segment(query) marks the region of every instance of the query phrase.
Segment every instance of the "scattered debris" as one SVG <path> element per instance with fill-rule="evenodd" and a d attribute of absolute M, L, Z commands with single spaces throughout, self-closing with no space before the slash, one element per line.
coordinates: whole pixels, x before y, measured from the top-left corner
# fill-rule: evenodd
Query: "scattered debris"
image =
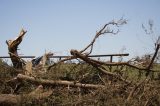
<path fill-rule="evenodd" d="M 52 90 L 44 91 L 43 87 L 44 86 L 40 85 L 37 87 L 38 88 L 28 94 L 21 95 L 9 94 L 0 94 L 0 105 L 6 106 L 7 105 L 18 105 L 22 100 L 29 101 L 27 102 L 31 101 L 44 99 L 50 96 L 53 92 Z"/>
<path fill-rule="evenodd" d="M 109 33 L 114 35 L 119 33 L 119 29 L 116 31 L 110 29 L 110 26 L 117 28 L 122 25 L 126 24 L 128 20 L 122 19 L 115 21 L 114 20 L 104 25 L 100 30 L 96 32 L 95 36 L 89 44 L 81 50 L 70 50 L 71 57 L 70 55 L 65 58 L 60 60 L 56 63 L 50 65 L 50 58 L 54 54 L 50 52 L 26 62 L 19 56 L 17 51 L 18 47 L 22 40 L 26 32 L 22 29 L 19 35 L 16 39 L 6 41 L 8 48 L 9 54 L 13 64 L 13 67 L 18 70 L 22 70 L 26 73 L 19 74 L 15 77 L 6 82 L 6 83 L 10 88 L 12 92 L 9 94 L 0 94 L 0 104 L 5 105 L 7 104 L 12 105 L 17 105 L 23 99 L 28 101 L 32 101 L 37 100 L 48 98 L 49 96 L 53 94 L 53 89 L 57 87 L 64 87 L 64 89 L 68 88 L 68 96 L 71 88 L 76 90 L 79 94 L 78 95 L 79 100 L 85 102 L 81 98 L 83 94 L 81 93 L 88 94 L 83 92 L 82 93 L 82 89 L 88 90 L 91 94 L 90 95 L 96 98 L 96 95 L 101 95 L 100 100 L 104 102 L 109 100 L 110 96 L 119 97 L 116 95 L 123 96 L 123 101 L 126 106 L 132 104 L 131 102 L 133 98 L 139 101 L 143 100 L 143 103 L 139 103 L 139 105 L 148 105 L 153 102 L 159 104 L 154 97 L 154 96 L 159 90 L 156 89 L 156 86 L 153 87 L 149 82 L 150 80 L 148 77 L 151 72 L 154 72 L 153 64 L 158 53 L 160 44 L 156 44 L 156 48 L 153 56 L 145 57 L 145 59 L 141 59 L 137 58 L 131 61 L 125 62 L 121 61 L 117 62 L 112 62 L 112 55 L 110 61 L 106 62 L 100 60 L 96 60 L 90 57 L 93 50 L 94 44 L 99 37 L 105 34 Z M 51 79 L 44 77 L 39 76 L 38 72 L 42 71 L 47 75 L 52 75 L 56 71 L 56 67 L 61 66 L 62 63 L 67 66 L 64 62 L 70 60 L 74 60 L 72 59 L 76 59 L 85 63 L 86 64 L 70 64 L 70 68 L 73 65 L 73 71 L 77 67 L 81 67 L 78 72 L 80 76 L 71 77 L 73 73 L 68 69 L 64 70 L 59 68 L 57 72 L 64 71 L 65 77 L 57 79 Z M 127 71 L 127 67 L 135 69 L 139 71 L 143 70 L 146 75 L 145 79 L 141 81 L 134 81 L 127 78 L 129 76 L 125 76 L 123 72 L 125 67 Z M 12 94 L 19 90 L 23 85 L 24 83 L 28 83 L 31 85 L 40 85 L 37 89 L 27 94 L 19 95 L 21 94 Z M 98 81 L 95 83 L 86 83 L 87 76 L 92 76 L 91 82 Z M 89 72 L 83 73 L 88 70 L 82 70 L 86 66 L 90 66 L 92 67 Z M 145 95 L 145 93 L 153 89 L 155 90 Z M 47 91 L 44 91 L 43 87 L 49 87 L 50 89 L 47 88 Z M 92 70 L 96 70 L 95 72 L 90 75 L 90 71 L 94 71 Z M 83 104 L 76 101 L 75 105 L 76 104 Z M 142 62 L 142 66 L 138 63 Z M 97 103 L 94 98 L 95 105 Z M 103 95 L 107 92 L 107 95 Z M 107 100 L 105 96 L 108 96 Z M 114 67 L 115 69 L 111 68 Z M 103 105 L 105 104 L 100 104 Z"/>

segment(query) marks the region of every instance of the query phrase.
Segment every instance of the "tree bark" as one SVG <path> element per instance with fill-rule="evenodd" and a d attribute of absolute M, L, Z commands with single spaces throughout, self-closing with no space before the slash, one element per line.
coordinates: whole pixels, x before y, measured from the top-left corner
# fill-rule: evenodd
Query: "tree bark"
<path fill-rule="evenodd" d="M 72 81 L 57 80 L 51 80 L 41 79 L 37 79 L 33 77 L 25 76 L 27 75 L 18 74 L 17 79 L 19 80 L 23 80 L 36 84 L 40 84 L 46 86 L 44 85 L 49 86 L 62 85 L 74 87 L 90 88 L 94 89 L 103 88 L 106 86 L 103 85 L 99 85 L 89 84 L 85 84 L 79 83 Z"/>

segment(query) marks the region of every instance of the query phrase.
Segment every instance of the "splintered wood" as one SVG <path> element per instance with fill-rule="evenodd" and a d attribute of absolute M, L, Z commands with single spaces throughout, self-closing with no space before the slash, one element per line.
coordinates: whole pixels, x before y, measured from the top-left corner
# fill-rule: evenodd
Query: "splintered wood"
<path fill-rule="evenodd" d="M 13 63 L 14 68 L 18 69 L 22 69 L 23 67 L 24 62 L 23 61 L 18 55 L 18 52 L 17 52 L 19 44 L 21 43 L 24 36 L 26 32 L 27 31 L 25 31 L 22 29 L 19 35 L 16 39 L 12 40 L 10 40 L 6 41 L 6 43 L 8 46 L 9 55 L 10 55 L 12 63 Z"/>
<path fill-rule="evenodd" d="M 31 61 L 27 61 L 26 66 L 25 76 L 26 75 L 32 75 L 32 62 Z"/>

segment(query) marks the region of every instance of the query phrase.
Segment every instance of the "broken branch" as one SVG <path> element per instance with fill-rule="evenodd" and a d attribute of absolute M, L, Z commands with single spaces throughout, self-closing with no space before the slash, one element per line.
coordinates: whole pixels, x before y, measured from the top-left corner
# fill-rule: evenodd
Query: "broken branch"
<path fill-rule="evenodd" d="M 146 74 L 147 77 L 151 71 L 150 68 L 151 70 L 151 66 L 152 66 L 155 59 L 158 53 L 160 47 L 160 43 L 159 45 L 158 43 L 154 54 L 152 58 L 150 63 L 147 68 L 148 70 Z"/>
<path fill-rule="evenodd" d="M 101 65 L 105 65 L 106 63 L 100 61 L 94 60 L 90 58 L 87 57 L 89 56 L 87 56 L 83 54 L 82 54 L 76 50 L 71 50 L 70 52 L 72 53 L 70 54 L 76 57 L 81 59 L 87 63 L 91 64 L 91 65 L 100 71 L 104 73 L 113 77 L 115 77 L 122 81 L 127 82 L 125 83 L 129 83 L 131 82 L 124 79 L 120 76 L 111 72 L 109 72 Z"/>

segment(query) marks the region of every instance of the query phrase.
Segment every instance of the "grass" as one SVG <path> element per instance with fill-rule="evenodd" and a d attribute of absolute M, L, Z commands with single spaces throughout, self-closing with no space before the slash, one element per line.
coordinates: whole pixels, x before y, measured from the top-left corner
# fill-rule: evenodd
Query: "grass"
<path fill-rule="evenodd" d="M 56 66 L 52 68 L 44 74 L 38 73 L 40 74 L 36 74 L 36 77 L 39 78 L 55 80 L 64 80 L 80 82 L 82 83 L 101 84 L 105 85 L 105 88 L 101 89 L 85 89 L 73 87 L 59 86 L 50 87 L 46 86 L 45 90 L 49 89 L 53 89 L 53 94 L 49 97 L 45 99 L 36 101 L 26 101 L 25 97 L 22 100 L 19 104 L 19 105 L 24 106 L 124 106 L 126 105 L 139 106 L 147 104 L 149 106 L 159 106 L 160 104 L 160 86 L 160 82 L 159 73 L 154 73 L 154 78 L 145 84 L 143 84 L 137 88 L 132 96 L 132 98 L 127 103 L 127 99 L 130 93 L 133 89 L 135 85 L 133 84 L 128 85 L 109 76 L 105 75 L 90 65 L 88 64 L 73 64 L 65 63 L 63 64 L 59 64 Z M 15 77 L 17 74 L 13 73 L 15 69 L 9 66 L 1 60 L 0 61 L 0 94 L 8 94 L 12 93 L 13 88 L 4 81 L 6 81 Z M 121 75 L 125 78 L 134 82 L 137 83 L 141 82 L 145 77 L 145 73 L 135 69 L 129 67 L 123 66 L 125 67 L 113 67 L 110 71 Z M 37 86 L 30 83 L 24 81 L 22 87 L 14 94 L 19 94 L 21 95 L 26 94 L 30 92 L 37 87 Z M 160 65 L 156 64 L 155 68 L 159 69 Z"/>

